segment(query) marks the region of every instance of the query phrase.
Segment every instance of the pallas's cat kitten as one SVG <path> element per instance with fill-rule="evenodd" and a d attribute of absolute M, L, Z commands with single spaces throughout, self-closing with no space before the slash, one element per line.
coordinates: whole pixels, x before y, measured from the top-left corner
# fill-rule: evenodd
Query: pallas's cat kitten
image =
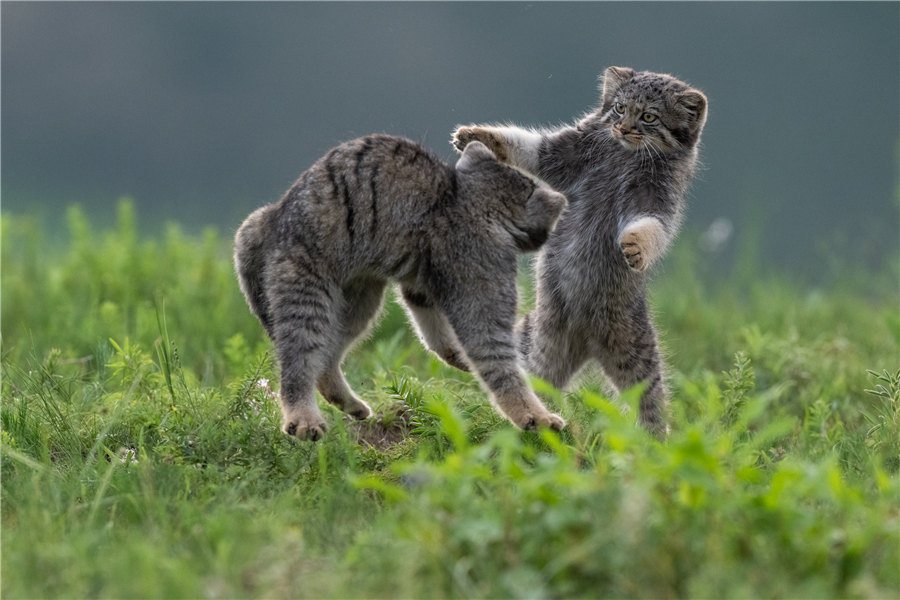
<path fill-rule="evenodd" d="M 589 358 L 597 360 L 612 383 L 620 389 L 644 383 L 639 419 L 649 430 L 661 435 L 667 431 L 665 411 L 667 399 L 660 353 L 646 298 L 646 274 L 665 252 L 680 225 L 685 195 L 695 170 L 699 141 L 708 110 L 705 94 L 668 75 L 611 66 L 603 73 L 601 105 L 572 125 L 553 130 L 526 129 L 510 126 L 462 126 L 455 132 L 453 143 L 459 150 L 474 139 L 485 143 L 502 161 L 535 174 L 568 197 L 569 204 L 536 262 L 536 308 L 518 324 L 519 345 L 529 371 L 562 388 Z"/>
<path fill-rule="evenodd" d="M 280 201 L 253 211 L 236 233 L 234 258 L 240 285 L 248 303 L 274 343 L 280 368 L 283 432 L 300 438 L 318 440 L 327 428 L 314 392 L 359 420 L 371 416 L 371 408 L 350 389 L 339 367 L 346 350 L 366 329 L 378 311 L 388 281 L 399 282 L 406 309 L 424 343 L 449 364 L 474 371 L 491 393 L 498 409 L 520 428 L 564 427 L 564 420 L 548 411 L 531 390 L 518 363 L 514 330 L 517 306 L 516 273 L 518 253 L 543 245 L 566 203 L 565 197 L 502 163 L 481 143 L 468 144 L 454 168 L 412 141 L 385 135 L 373 135 L 341 144 L 306 170 Z"/>

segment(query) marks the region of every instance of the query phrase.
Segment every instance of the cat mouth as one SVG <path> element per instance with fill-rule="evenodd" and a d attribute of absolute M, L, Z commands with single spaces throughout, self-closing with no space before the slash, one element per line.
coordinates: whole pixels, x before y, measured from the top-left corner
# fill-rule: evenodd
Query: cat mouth
<path fill-rule="evenodd" d="M 628 133 L 624 134 L 617 130 L 613 129 L 612 134 L 613 138 L 617 140 L 624 148 L 631 150 L 637 150 L 641 147 L 644 136 L 638 133 Z"/>

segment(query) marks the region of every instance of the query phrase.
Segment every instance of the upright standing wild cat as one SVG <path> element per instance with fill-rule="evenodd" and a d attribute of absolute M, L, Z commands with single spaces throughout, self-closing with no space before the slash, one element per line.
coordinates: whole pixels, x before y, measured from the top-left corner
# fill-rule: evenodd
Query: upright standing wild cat
<path fill-rule="evenodd" d="M 685 195 L 695 170 L 699 140 L 707 116 L 707 100 L 703 93 L 668 75 L 611 66 L 603 73 L 601 106 L 572 125 L 551 132 L 506 126 L 464 126 L 455 131 L 453 143 L 459 150 L 474 139 L 485 143 L 504 162 L 535 174 L 566 195 L 570 203 L 538 258 L 536 269 L 536 308 L 518 324 L 519 345 L 529 371 L 562 388 L 588 359 L 597 359 L 610 379 L 620 389 L 644 382 L 646 386 L 640 404 L 640 422 L 659 436 L 667 431 L 665 408 L 667 399 L 660 353 L 646 298 L 646 271 L 662 256 L 679 227 Z"/>
<path fill-rule="evenodd" d="M 489 150 L 477 141 L 465 148 L 454 169 L 409 140 L 378 134 L 340 144 L 308 169 L 280 201 L 252 212 L 235 234 L 235 261 L 241 287 L 251 309 L 274 342 L 281 369 L 281 397 L 286 434 L 316 440 L 324 434 L 326 424 L 314 398 L 316 387 L 325 399 L 360 420 L 372 415 L 370 407 L 351 391 L 339 367 L 348 346 L 364 332 L 379 309 L 388 280 L 398 281 L 410 316 L 427 346 L 449 363 L 466 370 L 470 364 L 492 394 L 498 408 L 520 428 L 547 426 L 561 430 L 565 421 L 548 411 L 532 392 L 518 364 L 514 332 L 517 298 L 515 282 L 518 251 L 536 249 L 544 242 L 565 205 L 566 197 L 499 163 Z"/>

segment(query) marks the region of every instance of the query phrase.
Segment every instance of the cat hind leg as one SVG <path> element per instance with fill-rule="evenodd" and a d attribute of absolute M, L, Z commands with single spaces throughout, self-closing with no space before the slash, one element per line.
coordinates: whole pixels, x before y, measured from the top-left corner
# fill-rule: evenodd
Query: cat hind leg
<path fill-rule="evenodd" d="M 551 311 L 536 309 L 520 319 L 516 326 L 517 342 L 520 354 L 527 371 L 560 389 L 564 388 L 585 362 L 588 354 L 585 346 L 572 339 L 572 334 L 558 314 L 546 314 Z"/>
<path fill-rule="evenodd" d="M 327 428 L 325 420 L 316 402 L 315 393 L 316 382 L 325 371 L 337 341 L 338 322 L 337 307 L 340 290 L 334 283 L 297 267 L 292 260 L 282 260 L 272 265 L 267 292 L 272 318 L 272 335 L 281 372 L 281 399 L 283 420 L 282 431 L 291 436 L 306 440 L 316 441 L 324 437 Z"/>
<path fill-rule="evenodd" d="M 334 349 L 324 372 L 317 381 L 317 388 L 326 400 L 354 418 L 360 420 L 369 418 L 373 413 L 369 405 L 353 392 L 342 373 L 340 366 L 347 349 L 359 338 L 363 336 L 381 307 L 385 285 L 385 281 L 369 279 L 359 279 L 351 282 L 343 287 L 344 308 L 341 317 L 341 335 Z"/>
<path fill-rule="evenodd" d="M 620 390 L 626 389 L 642 383 L 645 387 L 640 400 L 638 420 L 642 426 L 659 438 L 665 438 L 669 431 L 666 411 L 668 400 L 668 391 L 665 384 L 662 359 L 655 332 L 647 310 L 634 312 L 630 323 L 610 323 L 612 332 L 610 340 L 616 340 L 616 344 L 603 348 L 597 357 L 606 374 L 615 387 Z"/>

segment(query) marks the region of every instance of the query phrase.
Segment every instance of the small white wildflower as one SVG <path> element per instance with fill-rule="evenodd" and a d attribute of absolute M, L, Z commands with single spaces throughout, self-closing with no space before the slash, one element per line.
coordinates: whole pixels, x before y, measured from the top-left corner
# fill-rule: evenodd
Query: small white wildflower
<path fill-rule="evenodd" d="M 136 450 L 132 448 L 121 448 L 119 457 L 122 463 L 127 465 L 130 464 L 136 464 L 138 463 Z"/>
<path fill-rule="evenodd" d="M 277 393 L 273 391 L 269 385 L 269 379 L 262 378 L 256 381 L 256 386 L 265 390 L 266 396 L 269 400 L 273 401 L 277 401 L 278 399 Z M 251 404 L 254 408 L 254 411 L 258 414 L 261 407 L 257 404 L 251 400 Z"/>

